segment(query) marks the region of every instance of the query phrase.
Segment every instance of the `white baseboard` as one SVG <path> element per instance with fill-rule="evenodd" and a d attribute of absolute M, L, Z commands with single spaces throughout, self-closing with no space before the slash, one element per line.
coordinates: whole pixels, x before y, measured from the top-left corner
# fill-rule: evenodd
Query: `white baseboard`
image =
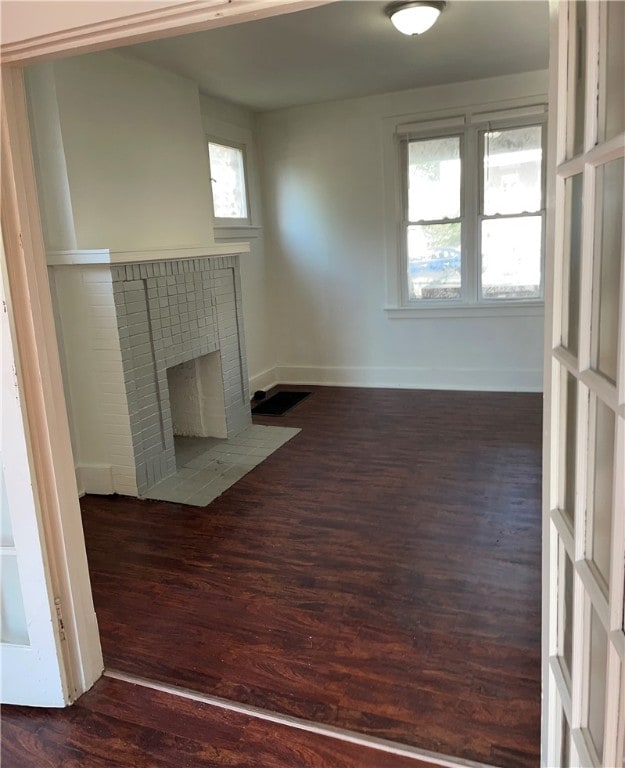
<path fill-rule="evenodd" d="M 80 498 L 85 495 L 85 491 L 82 480 L 80 469 L 79 467 L 75 467 L 75 473 L 78 493 L 78 497 Z"/>
<path fill-rule="evenodd" d="M 115 493 L 114 488 L 112 468 L 110 465 L 83 465 L 76 466 L 76 474 L 79 479 L 78 486 L 85 493 L 91 493 L 105 495 Z"/>
<path fill-rule="evenodd" d="M 394 388 L 477 391 L 543 392 L 543 374 L 541 369 L 455 369 L 438 370 L 429 368 L 421 368 L 301 366 L 281 364 L 252 379 L 251 389 L 268 389 L 270 385 L 277 383 L 286 384 Z"/>
<path fill-rule="evenodd" d="M 109 495 L 115 493 L 133 496 L 137 495 L 136 479 L 133 471 L 123 467 L 98 464 L 83 464 L 76 466 L 76 472 L 79 495 L 90 493 L 101 495 Z"/>
<path fill-rule="evenodd" d="M 78 487 L 84 493 L 95 493 L 104 494 L 115 493 L 113 482 L 113 474 L 111 464 L 79 464 L 76 468 L 76 476 L 79 478 Z"/>
<path fill-rule="evenodd" d="M 260 373 L 256 374 L 250 378 L 250 393 L 252 396 L 254 392 L 258 390 L 263 390 L 265 391 L 270 389 L 278 383 L 280 383 L 276 376 L 277 369 L 275 368 L 268 369 Z"/>

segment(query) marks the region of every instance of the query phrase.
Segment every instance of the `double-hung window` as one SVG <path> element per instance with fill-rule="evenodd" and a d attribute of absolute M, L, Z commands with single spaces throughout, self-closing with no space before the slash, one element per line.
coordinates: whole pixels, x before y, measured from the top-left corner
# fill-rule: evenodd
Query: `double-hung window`
<path fill-rule="evenodd" d="M 403 181 L 403 208 L 400 254 L 404 306 L 423 307 L 480 305 L 537 302 L 543 298 L 544 184 L 543 122 L 499 123 L 471 122 L 469 118 L 461 128 L 427 134 L 421 133 L 403 136 L 400 144 Z"/>

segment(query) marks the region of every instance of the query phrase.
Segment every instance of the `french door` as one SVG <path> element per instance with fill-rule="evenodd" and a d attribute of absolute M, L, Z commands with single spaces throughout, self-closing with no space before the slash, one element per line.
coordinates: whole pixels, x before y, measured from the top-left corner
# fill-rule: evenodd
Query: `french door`
<path fill-rule="evenodd" d="M 625 281 L 623 223 L 625 132 L 625 1 L 572 0 L 552 4 L 551 66 L 552 70 L 552 140 L 551 193 L 555 211 L 552 226 L 554 258 L 552 280 L 552 317 L 548 325 L 545 427 L 545 577 L 548 581 L 544 616 L 545 662 L 543 676 L 543 764 L 547 766 L 624 766 L 625 684 L 624 584 L 625 580 Z"/>
<path fill-rule="evenodd" d="M 2 672 L 0 696 L 2 703 L 27 704 L 42 706 L 64 706 L 68 700 L 68 686 L 61 657 L 60 634 L 51 618 L 54 613 L 54 604 L 45 555 L 41 546 L 41 535 L 33 491 L 24 468 L 27 464 L 27 448 L 24 435 L 24 426 L 8 312 L 2 311 L 0 319 L 0 379 L 2 383 L 2 407 L 0 411 L 0 505 L 1 509 L 0 536 L 0 585 L 1 607 L 0 636 L 0 665 Z M 4 247 L 0 241 L 0 299 L 6 307 L 4 268 Z"/>

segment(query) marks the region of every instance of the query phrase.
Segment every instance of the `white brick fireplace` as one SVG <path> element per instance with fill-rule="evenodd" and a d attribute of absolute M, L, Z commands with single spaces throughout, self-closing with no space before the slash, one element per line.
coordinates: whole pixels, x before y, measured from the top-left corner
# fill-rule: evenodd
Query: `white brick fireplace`
<path fill-rule="evenodd" d="M 143 495 L 148 488 L 176 471 L 174 434 L 222 437 L 233 437 L 251 423 L 239 269 L 239 254 L 247 251 L 247 245 L 238 244 L 191 251 L 112 254 L 107 251 L 65 252 L 48 255 L 54 295 L 79 488 L 86 492 Z"/>

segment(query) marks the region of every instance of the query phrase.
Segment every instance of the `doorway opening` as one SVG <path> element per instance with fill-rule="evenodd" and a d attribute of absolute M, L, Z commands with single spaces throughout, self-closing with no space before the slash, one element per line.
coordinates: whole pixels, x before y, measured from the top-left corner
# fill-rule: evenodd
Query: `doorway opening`
<path fill-rule="evenodd" d="M 178 378 L 182 378 L 188 384 L 191 377 L 186 374 L 190 373 L 189 369 L 183 372 L 179 371 L 173 374 L 171 365 L 167 370 L 166 375 L 167 386 L 170 387 L 175 378 L 174 387 L 176 387 L 179 385 Z M 427 459 L 424 455 L 423 459 L 428 465 L 434 468 L 438 471 L 441 471 L 443 476 L 445 476 L 446 470 L 441 468 L 433 462 L 431 458 Z M 280 488 L 279 477 L 273 474 L 274 484 L 275 482 L 274 488 Z M 309 570 L 314 570 L 314 558 L 310 557 L 310 562 L 306 563 Z M 387 467 L 385 471 L 388 471 L 389 477 L 393 478 L 393 471 L 392 467 Z M 431 648 L 426 655 L 430 654 L 428 658 L 433 659 L 435 654 L 431 654 Z M 386 492 L 392 496 L 392 489 L 387 487 Z M 400 575 L 395 577 L 397 579 L 401 582 L 405 575 L 404 576 Z M 289 450 L 295 450 L 296 443 L 294 442 L 292 447 L 289 446 Z M 314 542 L 310 540 L 309 544 L 313 549 L 314 552 Z M 341 461 L 335 455 L 334 462 L 337 463 Z M 362 629 L 363 634 L 367 634 L 367 629 L 366 627 Z M 314 577 L 309 574 L 306 578 L 310 579 L 314 579 Z M 350 477 L 351 482 L 354 482 L 354 478 L 358 475 Z M 452 411 L 456 411 L 456 405 L 451 408 Z M 371 559 L 375 558 L 375 554 L 371 553 Z M 333 706 L 337 707 L 341 706 L 335 702 Z M 488 452 L 488 447 L 483 448 L 487 454 Z M 398 609 L 396 613 L 401 614 L 401 609 Z M 340 416 L 334 411 L 336 417 L 338 418 Z M 363 417 L 365 424 L 367 420 L 366 417 Z M 428 414 L 421 414 L 425 418 Z M 415 425 L 414 431 L 417 431 L 417 427 Z M 328 467 L 326 465 L 325 470 L 328 471 Z M 245 482 L 251 482 L 251 478 Z M 391 584 L 393 581 L 393 577 L 390 580 Z M 432 444 L 434 444 L 434 440 L 432 437 Z M 367 502 L 362 500 L 361 500 L 363 504 Z M 194 366 L 197 371 L 197 367 L 194 363 Z M 420 649 L 425 653 L 424 648 Z M 313 407 L 312 400 L 310 406 Z M 345 406 L 348 408 L 351 406 L 347 405 Z M 184 420 L 184 414 L 181 418 Z M 330 468 L 330 473 L 332 472 L 332 468 Z M 481 684 L 476 682 L 475 684 L 477 685 Z M 188 386 L 192 388 L 192 384 Z M 357 392 L 355 396 L 359 396 Z M 375 495 L 375 491 L 371 492 Z M 327 525 L 331 527 L 331 523 Z M 267 540 L 263 543 L 267 544 Z M 295 413 L 292 417 L 295 418 Z M 349 460 L 347 461 L 348 465 L 349 465 Z M 429 637 L 428 640 L 432 640 Z M 183 396 L 183 400 L 185 399 Z M 182 410 L 184 411 L 184 407 Z M 184 383 L 183 388 L 184 390 Z"/>

